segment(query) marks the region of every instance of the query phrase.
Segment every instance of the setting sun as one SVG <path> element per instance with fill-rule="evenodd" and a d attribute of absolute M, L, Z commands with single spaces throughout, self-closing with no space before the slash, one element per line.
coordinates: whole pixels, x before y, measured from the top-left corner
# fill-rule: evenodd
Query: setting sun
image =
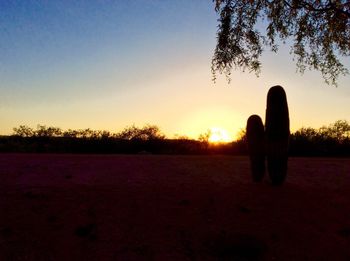
<path fill-rule="evenodd" d="M 230 142 L 232 139 L 229 135 L 227 130 L 220 128 L 215 127 L 210 129 L 210 133 L 209 142 L 214 143 L 219 143 Z"/>

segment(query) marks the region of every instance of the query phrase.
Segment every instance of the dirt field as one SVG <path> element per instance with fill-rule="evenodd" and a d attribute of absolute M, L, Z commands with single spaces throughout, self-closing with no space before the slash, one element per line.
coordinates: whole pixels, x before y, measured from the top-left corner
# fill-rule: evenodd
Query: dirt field
<path fill-rule="evenodd" d="M 290 158 L 287 182 L 281 187 L 271 187 L 267 177 L 262 184 L 254 184 L 251 180 L 248 158 L 223 156 L 162 156 L 142 155 L 138 156 L 11 154 L 0 154 L 0 260 L 189 260 L 350 260 L 350 159 L 308 158 Z"/>

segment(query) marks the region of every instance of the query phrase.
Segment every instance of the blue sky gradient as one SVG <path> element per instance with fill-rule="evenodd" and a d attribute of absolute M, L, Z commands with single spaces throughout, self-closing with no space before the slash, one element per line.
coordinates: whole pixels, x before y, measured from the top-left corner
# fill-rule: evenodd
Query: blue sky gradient
<path fill-rule="evenodd" d="M 210 68 L 211 58 L 215 47 L 217 19 L 212 1 L 165 0 L 97 1 L 58 1 L 40 0 L 12 1 L 2 0 L 0 6 L 0 134 L 11 134 L 12 128 L 23 124 L 33 127 L 40 124 L 76 129 L 87 128 L 117 131 L 128 125 L 134 124 L 141 126 L 147 123 L 156 124 L 170 137 L 176 134 L 197 138 L 199 134 L 213 127 L 226 128 L 232 137 L 246 124 L 246 119 L 253 113 L 264 117 L 266 94 L 269 87 L 279 84 L 285 87 L 289 102 L 292 129 L 308 126 L 319 127 L 339 119 L 349 120 L 350 96 L 349 75 L 340 79 L 338 88 L 326 86 L 318 72 L 306 72 L 303 76 L 295 73 L 295 66 L 286 46 L 277 55 L 267 52 L 262 56 L 263 68 L 260 78 L 256 78 L 254 74 L 233 72 L 231 85 L 220 75 L 217 84 L 212 83 Z M 349 66 L 348 58 L 344 62 Z"/>

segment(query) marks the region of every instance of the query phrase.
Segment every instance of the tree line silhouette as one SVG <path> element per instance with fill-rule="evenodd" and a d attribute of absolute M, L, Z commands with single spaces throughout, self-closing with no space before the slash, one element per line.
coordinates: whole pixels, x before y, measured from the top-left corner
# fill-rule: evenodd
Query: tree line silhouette
<path fill-rule="evenodd" d="M 13 129 L 13 134 L 6 136 L 0 136 L 0 152 L 56 153 L 95 153 L 100 154 L 104 153 L 109 154 L 115 153 L 134 154 L 179 154 L 192 155 L 196 154 L 201 155 L 213 154 L 236 155 L 248 155 L 248 151 L 246 133 L 242 130 L 238 139 L 229 143 L 218 143 L 214 144 L 210 143 L 208 135 L 200 135 L 198 140 L 184 137 L 180 137 L 172 139 L 166 137 L 157 125 L 146 125 L 142 127 L 129 126 L 117 133 L 113 133 L 105 131 L 87 129 L 71 130 L 73 129 L 63 130 L 57 127 L 48 127 L 44 125 L 38 125 L 36 129 L 22 125 Z M 302 128 L 290 134 L 289 156 L 350 156 L 350 124 L 345 120 L 339 120 L 334 123 L 317 129 L 308 127 Z"/>
<path fill-rule="evenodd" d="M 290 146 L 290 155 L 304 156 L 350 156 L 350 125 L 347 121 L 343 120 L 339 120 L 334 123 L 317 129 L 311 128 L 301 128 L 291 135 Z"/>

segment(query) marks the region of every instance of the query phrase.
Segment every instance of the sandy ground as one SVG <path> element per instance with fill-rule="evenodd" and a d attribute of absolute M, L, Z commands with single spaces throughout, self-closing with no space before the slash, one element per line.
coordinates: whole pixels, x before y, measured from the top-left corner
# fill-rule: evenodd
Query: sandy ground
<path fill-rule="evenodd" d="M 143 155 L 135 156 L 113 155 L 59 155 L 37 154 L 0 154 L 0 260 L 206 260 L 350 260 L 350 159 L 310 158 L 290 158 L 287 182 L 281 187 L 272 187 L 266 177 L 263 183 L 257 185 L 251 181 L 248 158 L 224 156 L 161 156 Z"/>

